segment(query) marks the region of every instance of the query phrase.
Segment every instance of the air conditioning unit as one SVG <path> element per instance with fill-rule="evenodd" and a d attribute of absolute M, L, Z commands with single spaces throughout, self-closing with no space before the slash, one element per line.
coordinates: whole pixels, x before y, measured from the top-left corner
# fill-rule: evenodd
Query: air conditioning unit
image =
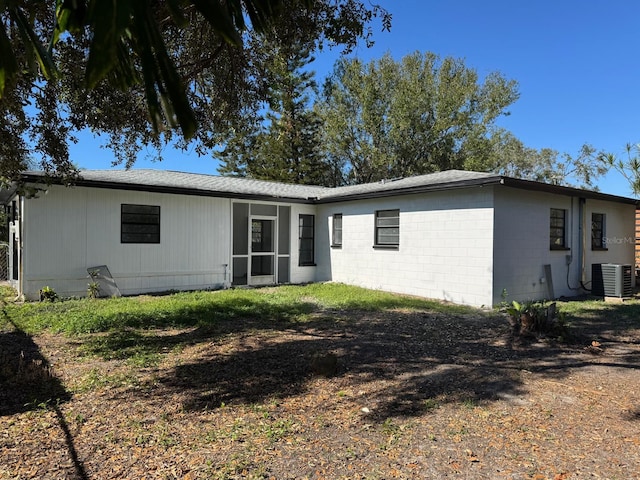
<path fill-rule="evenodd" d="M 633 270 L 631 265 L 611 264 L 592 264 L 592 295 L 608 297 L 627 297 L 632 296 L 633 292 L 632 279 L 632 274 Z"/>

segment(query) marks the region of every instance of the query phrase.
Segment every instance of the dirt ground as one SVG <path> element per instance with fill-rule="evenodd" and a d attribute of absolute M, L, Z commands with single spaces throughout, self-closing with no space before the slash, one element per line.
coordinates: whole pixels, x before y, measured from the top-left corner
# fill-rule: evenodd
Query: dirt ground
<path fill-rule="evenodd" d="M 512 338 L 506 318 L 493 314 L 449 316 L 441 313 L 396 311 L 384 313 L 322 311 L 312 321 L 297 325 L 248 319 L 204 329 L 147 331 L 139 341 L 159 354 L 159 364 L 139 367 L 129 357 L 105 360 L 82 349 L 88 339 L 46 334 L 32 338 L 10 331 L 0 335 L 4 368 L 0 396 L 0 479 L 220 479 L 224 478 L 327 479 L 417 479 L 421 478 L 508 479 L 640 479 L 640 319 L 631 318 L 613 325 L 597 316 L 574 325 L 570 343 L 538 338 Z"/>

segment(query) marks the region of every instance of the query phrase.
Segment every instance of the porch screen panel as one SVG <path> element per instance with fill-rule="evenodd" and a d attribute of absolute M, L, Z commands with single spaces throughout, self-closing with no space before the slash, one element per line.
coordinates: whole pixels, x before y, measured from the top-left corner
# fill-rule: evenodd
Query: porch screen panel
<path fill-rule="evenodd" d="M 277 216 L 277 205 L 255 204 L 251 204 L 251 215 L 262 216 L 273 216 L 273 217 Z"/>
<path fill-rule="evenodd" d="M 290 207 L 286 206 L 279 206 L 279 218 L 278 241 L 278 254 L 290 254 Z"/>
<path fill-rule="evenodd" d="M 269 276 L 274 274 L 274 256 L 270 255 L 265 256 L 251 256 L 251 276 Z"/>
<path fill-rule="evenodd" d="M 251 223 L 252 233 L 252 246 L 251 248 L 252 252 L 274 252 L 274 248 L 273 227 L 275 222 L 272 220 L 253 219 Z"/>
<path fill-rule="evenodd" d="M 248 255 L 248 233 L 249 211 L 249 205 L 242 203 L 233 203 L 233 255 Z M 246 274 L 246 265 L 245 267 L 245 276 Z"/>
<path fill-rule="evenodd" d="M 277 283 L 281 284 L 284 283 L 288 283 L 290 280 L 289 270 L 290 262 L 290 257 L 278 257 L 278 276 Z"/>
<path fill-rule="evenodd" d="M 233 285 L 247 285 L 248 257 L 242 257 L 240 258 L 233 258 Z"/>

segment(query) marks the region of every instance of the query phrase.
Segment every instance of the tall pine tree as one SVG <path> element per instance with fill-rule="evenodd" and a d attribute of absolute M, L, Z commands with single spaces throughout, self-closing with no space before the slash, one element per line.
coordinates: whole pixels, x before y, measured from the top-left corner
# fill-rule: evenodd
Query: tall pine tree
<path fill-rule="evenodd" d="M 267 70 L 263 73 L 269 84 L 269 102 L 262 116 L 249 115 L 243 119 L 242 126 L 235 129 L 227 140 L 225 148 L 216 155 L 221 162 L 220 173 L 299 184 L 323 185 L 330 183 L 319 147 L 320 118 L 311 107 L 311 95 L 318 93 L 313 71 L 304 70 L 313 60 L 308 49 L 294 42 L 267 42 L 263 41 Z"/>

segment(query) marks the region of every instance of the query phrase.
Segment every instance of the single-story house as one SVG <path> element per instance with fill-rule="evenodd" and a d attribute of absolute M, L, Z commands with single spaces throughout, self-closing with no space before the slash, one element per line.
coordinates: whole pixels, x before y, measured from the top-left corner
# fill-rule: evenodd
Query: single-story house
<path fill-rule="evenodd" d="M 28 299 L 35 299 L 46 285 L 62 296 L 87 295 L 88 270 L 105 265 L 120 292 L 126 295 L 172 290 L 214 289 L 235 286 L 332 281 L 486 307 L 508 300 L 549 299 L 589 292 L 595 264 L 634 264 L 636 199 L 512 178 L 495 174 L 453 170 L 390 181 L 334 188 L 286 184 L 249 179 L 167 171 L 135 170 L 84 171 L 74 187 L 45 183 L 42 172 L 25 172 L 22 179 L 39 192 L 33 197 L 5 191 L 4 201 L 9 214 L 10 274 L 13 285 Z"/>

